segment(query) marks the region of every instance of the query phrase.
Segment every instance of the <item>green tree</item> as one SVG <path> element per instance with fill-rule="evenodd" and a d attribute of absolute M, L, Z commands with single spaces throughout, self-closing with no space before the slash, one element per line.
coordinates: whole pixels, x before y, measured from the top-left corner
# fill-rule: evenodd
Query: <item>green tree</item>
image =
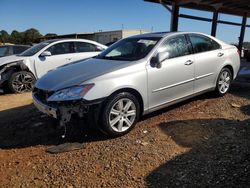
<path fill-rule="evenodd" d="M 13 30 L 10 36 L 11 40 L 12 43 L 17 44 L 22 44 L 23 42 L 23 33 L 21 32 L 19 32 L 15 30 Z"/>
<path fill-rule="evenodd" d="M 25 44 L 36 43 L 40 41 L 40 39 L 42 36 L 38 30 L 33 28 L 29 29 L 24 32 L 24 41 L 23 41 Z"/>
<path fill-rule="evenodd" d="M 7 31 L 3 30 L 1 30 L 0 33 L 0 42 L 5 43 L 10 42 L 10 37 Z"/>

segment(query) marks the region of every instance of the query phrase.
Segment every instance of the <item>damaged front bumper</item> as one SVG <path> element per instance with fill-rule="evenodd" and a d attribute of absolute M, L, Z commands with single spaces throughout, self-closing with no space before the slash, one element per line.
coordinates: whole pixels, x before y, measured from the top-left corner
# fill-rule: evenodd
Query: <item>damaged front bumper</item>
<path fill-rule="evenodd" d="M 1 69 L 0 70 L 0 87 L 2 83 L 7 80 L 7 77 L 2 74 L 6 71 L 7 67 L 6 66 Z"/>
<path fill-rule="evenodd" d="M 70 101 L 51 104 L 47 104 L 42 101 L 37 97 L 35 93 L 32 93 L 33 102 L 37 109 L 42 112 L 60 121 L 60 125 L 64 126 L 67 123 L 71 120 L 72 115 L 76 115 L 80 118 L 84 117 L 89 111 L 90 107 L 94 106 L 94 105 L 98 106 L 105 100 L 104 98 L 92 101 L 79 100 L 77 101 Z"/>
<path fill-rule="evenodd" d="M 22 62 L 24 61 L 15 61 L 17 62 L 12 62 L 5 65 L 0 66 L 0 86 L 11 77 L 12 74 L 17 70 L 28 70 L 28 67 Z"/>
<path fill-rule="evenodd" d="M 51 107 L 45 104 L 44 104 L 38 100 L 34 94 L 32 94 L 33 102 L 36 108 L 40 111 L 50 116 L 52 116 L 52 117 L 57 119 L 58 117 L 58 109 L 56 108 Z"/>

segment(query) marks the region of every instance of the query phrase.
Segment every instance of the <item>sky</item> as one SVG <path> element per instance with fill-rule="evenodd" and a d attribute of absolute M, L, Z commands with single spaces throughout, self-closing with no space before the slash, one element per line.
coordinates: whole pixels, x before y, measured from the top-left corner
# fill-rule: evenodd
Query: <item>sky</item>
<path fill-rule="evenodd" d="M 62 34 L 88 32 L 95 32 L 100 30 L 105 31 L 123 29 L 143 29 L 156 32 L 161 31 L 169 31 L 170 27 L 170 14 L 164 7 L 159 4 L 145 2 L 142 0 L 0 0 L 0 30 L 5 30 L 10 33 L 14 30 L 23 31 L 30 28 L 37 28 L 43 35 L 50 33 Z M 210 34 L 211 30 L 211 23 L 180 18 L 179 25 L 179 31 L 196 31 Z M 238 42 L 238 38 L 240 34 L 240 27 L 218 24 L 217 37 L 218 38 L 227 42 Z M 212 13 L 210 12 L 187 9 L 180 8 L 180 13 L 182 13 L 210 18 L 212 18 Z M 242 17 L 220 14 L 219 19 L 241 23 Z M 245 36 L 245 41 L 250 41 L 250 28 L 247 28 Z M 250 24 L 250 19 L 248 19 L 247 24 Z"/>

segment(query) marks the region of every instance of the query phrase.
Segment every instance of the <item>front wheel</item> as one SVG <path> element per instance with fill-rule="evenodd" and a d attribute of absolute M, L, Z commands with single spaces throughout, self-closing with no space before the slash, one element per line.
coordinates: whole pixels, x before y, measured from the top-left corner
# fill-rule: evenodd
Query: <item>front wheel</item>
<path fill-rule="evenodd" d="M 127 92 L 123 92 L 109 98 L 104 107 L 104 110 L 102 115 L 101 116 L 101 129 L 110 136 L 113 137 L 121 136 L 129 132 L 135 125 L 138 120 L 140 112 L 140 106 L 138 101 L 136 97 L 133 95 Z"/>
<path fill-rule="evenodd" d="M 36 80 L 32 73 L 25 71 L 20 71 L 12 74 L 8 82 L 9 89 L 13 92 L 16 93 L 20 93 L 32 91 L 34 85 Z"/>
<path fill-rule="evenodd" d="M 215 90 L 218 95 L 221 96 L 225 95 L 229 90 L 231 85 L 232 79 L 233 79 L 231 71 L 227 68 L 223 68 L 221 71 L 217 80 L 217 83 L 216 90 Z"/>

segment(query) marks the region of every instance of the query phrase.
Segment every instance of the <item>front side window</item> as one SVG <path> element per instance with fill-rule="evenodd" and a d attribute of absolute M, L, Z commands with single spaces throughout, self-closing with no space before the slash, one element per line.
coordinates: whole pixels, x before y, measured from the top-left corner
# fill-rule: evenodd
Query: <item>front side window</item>
<path fill-rule="evenodd" d="M 102 47 L 94 45 L 94 44 L 83 42 L 75 42 L 75 46 L 76 52 L 80 53 L 81 52 L 91 52 L 102 51 L 103 49 Z"/>
<path fill-rule="evenodd" d="M 138 60 L 144 58 L 154 47 L 161 38 L 159 37 L 154 37 L 148 38 L 150 37 L 146 38 L 130 38 L 124 39 L 116 43 L 112 46 L 96 57 L 96 58 L 103 59 L 117 60 L 130 61 Z"/>
<path fill-rule="evenodd" d="M 215 50 L 220 48 L 220 45 L 218 43 L 211 39 L 207 37 L 199 35 L 190 35 L 190 40 L 192 44 L 194 51 L 197 53 L 205 52 Z"/>
<path fill-rule="evenodd" d="M 190 52 L 186 39 L 184 35 L 179 35 L 181 36 L 174 37 L 166 40 L 168 41 L 164 42 L 162 46 L 160 46 L 159 51 L 162 52 L 168 52 L 169 54 L 169 58 L 167 59 L 189 55 L 190 53 Z"/>
<path fill-rule="evenodd" d="M 74 43 L 72 42 L 61 42 L 63 43 L 58 43 L 50 47 L 45 51 L 47 51 L 51 52 L 51 55 L 59 55 L 63 54 L 74 53 Z"/>

